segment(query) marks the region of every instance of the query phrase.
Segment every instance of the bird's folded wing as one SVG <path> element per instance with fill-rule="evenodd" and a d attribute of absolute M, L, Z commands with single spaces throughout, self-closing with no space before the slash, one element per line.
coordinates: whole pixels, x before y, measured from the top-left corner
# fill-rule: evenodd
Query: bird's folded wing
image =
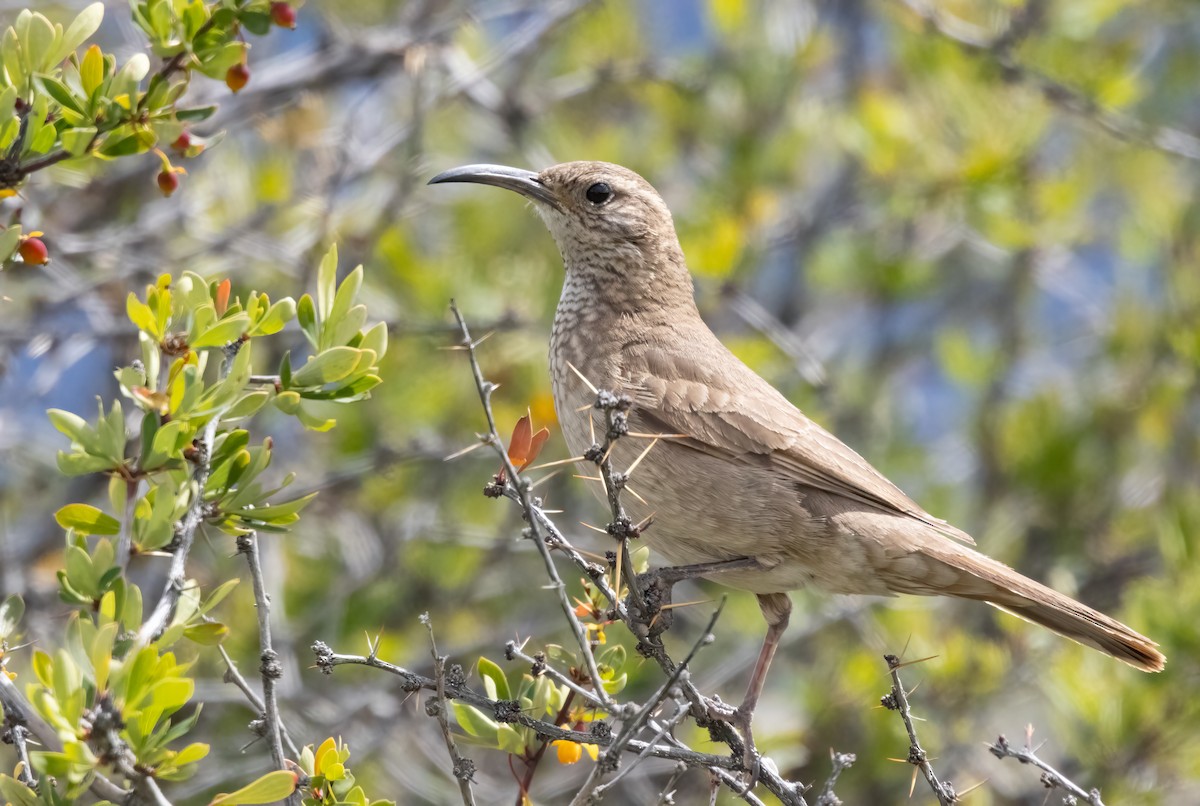
<path fill-rule="evenodd" d="M 637 405 L 637 415 L 656 433 L 685 435 L 675 441 L 697 450 L 741 461 L 770 464 L 800 484 L 920 520 L 949 537 L 974 545 L 970 536 L 926 511 L 846 444 L 808 418 L 764 380 L 735 358 L 736 372 L 720 377 L 707 369 L 714 364 L 699 357 L 650 350 L 626 376 L 626 388 Z"/>

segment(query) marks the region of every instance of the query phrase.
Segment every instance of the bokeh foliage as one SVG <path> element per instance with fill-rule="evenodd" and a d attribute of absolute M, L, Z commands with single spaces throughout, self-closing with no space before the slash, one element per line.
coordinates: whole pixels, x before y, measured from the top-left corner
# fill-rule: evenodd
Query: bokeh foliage
<path fill-rule="evenodd" d="M 910 784 L 900 720 L 875 706 L 888 687 L 882 652 L 924 658 L 913 702 L 939 770 L 978 803 L 1041 803 L 1036 775 L 988 755 L 981 742 L 1034 725 L 1048 757 L 1114 803 L 1188 803 L 1200 793 L 1199 667 L 1200 533 L 1200 218 L 1195 145 L 1200 8 L 1171 2 L 944 0 L 932 22 L 901 0 L 515 4 L 380 1 L 306 4 L 297 30 L 255 41 L 252 82 L 232 98 L 221 82 L 194 81 L 188 104 L 220 107 L 193 132 L 226 140 L 189 160 L 182 189 L 165 201 L 154 186 L 157 157 L 129 155 L 100 170 L 68 160 L 41 172 L 3 208 L 5 223 L 43 230 L 53 261 L 44 269 L 10 263 L 0 276 L 1 590 L 25 596 L 27 635 L 46 640 L 61 631 L 64 610 L 56 601 L 63 538 L 52 514 L 73 500 L 105 507 L 105 484 L 63 481 L 53 459 L 63 442 L 42 414 L 48 407 L 84 412 L 119 395 L 111 371 L 140 356 L 125 315 L 128 292 L 185 270 L 282 297 L 316 290 L 318 261 L 336 237 L 347 265 L 366 264 L 362 293 L 391 336 L 372 400 L 338 413 L 338 428 L 316 437 L 283 411 L 265 410 L 277 466 L 298 472 L 292 490 L 319 493 L 291 534 L 264 537 L 263 556 L 286 673 L 280 689 L 285 719 L 302 744 L 340 734 L 355 750 L 355 773 L 373 791 L 409 803 L 444 803 L 456 797 L 433 721 L 383 679 L 348 672 L 327 680 L 308 667 L 313 639 L 348 649 L 383 628 L 380 656 L 417 669 L 430 666 L 422 612 L 430 612 L 441 649 L 460 662 L 499 657 L 510 637 L 563 644 L 564 627 L 535 583 L 543 573 L 510 508 L 478 494 L 496 467 L 481 451 L 443 463 L 483 428 L 473 385 L 445 313 L 452 296 L 477 332 L 496 331 L 480 348 L 503 429 L 531 409 L 535 427 L 553 424 L 544 350 L 562 269 L 538 218 L 499 190 L 425 188 L 431 172 L 469 161 L 538 167 L 567 159 L 609 159 L 643 172 L 670 202 L 706 317 L 739 355 L 936 513 L 972 532 L 987 553 L 1119 617 L 1163 644 L 1168 671 L 1149 677 L 981 606 L 912 599 L 863 603 L 804 592 L 759 716 L 757 739 L 791 778 L 823 780 L 831 747 L 859 755 L 837 789 L 846 802 L 901 802 Z M 221 778 L 199 775 L 175 791 L 201 798 L 266 769 L 262 755 L 237 752 L 248 709 L 222 680 L 220 657 L 196 651 L 204 713 L 194 729 L 222 760 Z M 717 652 L 700 653 L 697 684 L 736 700 L 763 631 L 752 597 L 734 593 L 717 630 Z M 258 651 L 250 586 L 240 585 L 218 608 L 230 654 L 251 664 Z M 605 518 L 583 483 L 564 472 L 540 488 L 568 525 Z M 241 571 L 229 538 L 215 531 L 197 546 L 192 571 L 205 589 Z M 515 789 L 502 756 L 475 751 L 482 790 L 509 802 Z M 577 764 L 539 771 L 534 800 L 554 803 L 581 774 Z M 124 64 L 138 39 L 112 10 L 98 40 Z M 667 768 L 650 764 L 623 789 L 631 803 L 651 799 Z M 645 696 L 660 679 L 630 651 L 628 691 Z M 681 613 L 670 639 L 685 648 L 706 616 Z M 679 802 L 703 796 L 705 780 L 684 778 Z M 269 357 L 273 365 L 304 342 L 296 330 Z M 604 538 L 577 527 L 576 542 L 603 552 Z M 566 456 L 555 433 L 542 458 Z M 330 416 L 320 401 L 304 402 L 313 419 Z M 61 22 L 83 7 L 59 3 Z M 157 580 L 149 560 L 132 569 Z"/>

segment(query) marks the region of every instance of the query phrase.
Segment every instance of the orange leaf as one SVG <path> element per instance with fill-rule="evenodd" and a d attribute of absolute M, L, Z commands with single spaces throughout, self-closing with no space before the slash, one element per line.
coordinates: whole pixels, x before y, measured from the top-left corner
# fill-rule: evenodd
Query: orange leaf
<path fill-rule="evenodd" d="M 528 461 L 527 456 L 529 452 L 532 432 L 530 418 L 528 414 L 519 419 L 513 429 L 508 450 L 508 457 L 514 464 L 522 465 Z"/>
<path fill-rule="evenodd" d="M 218 317 L 222 317 L 228 308 L 231 286 L 231 281 L 228 277 L 219 284 L 216 292 L 215 303 L 215 311 Z"/>
<path fill-rule="evenodd" d="M 535 461 L 543 448 L 549 436 L 549 432 L 547 428 L 542 428 L 531 438 L 529 447 L 526 455 L 518 468 L 519 471 L 524 469 Z"/>

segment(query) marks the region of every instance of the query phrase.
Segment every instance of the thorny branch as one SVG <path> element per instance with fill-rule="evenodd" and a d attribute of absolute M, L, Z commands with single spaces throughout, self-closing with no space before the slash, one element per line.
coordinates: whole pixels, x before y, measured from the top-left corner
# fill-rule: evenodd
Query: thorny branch
<path fill-rule="evenodd" d="M 475 381 L 490 430 L 482 439 L 496 451 L 504 465 L 509 483 L 506 488 L 511 487 L 529 522 L 529 534 L 542 557 L 558 600 L 579 645 L 587 667 L 587 671 L 597 695 L 608 709 L 616 707 L 600 684 L 601 677 L 591 647 L 591 640 L 575 613 L 566 589 L 551 555 L 546 536 L 549 532 L 544 529 L 541 519 L 532 516 L 534 502 L 529 483 L 520 477 L 508 456 L 497 428 L 489 399 L 496 386 L 484 378 L 475 353 L 476 344 L 471 338 L 470 331 L 453 300 L 450 307 L 459 325 L 463 338 L 462 346 L 466 349 Z"/>
<path fill-rule="evenodd" d="M 260 651 L 260 674 L 262 679 L 264 732 L 275 768 L 281 770 L 288 770 L 282 747 L 282 723 L 279 713 L 276 690 L 277 681 L 282 675 L 282 667 L 277 653 L 273 647 L 270 622 L 270 601 L 265 589 L 265 583 L 259 557 L 257 535 L 252 532 L 237 537 L 237 551 L 246 556 L 251 578 L 258 620 Z M 288 803 L 298 806 L 300 798 L 297 793 L 288 797 Z"/>
<path fill-rule="evenodd" d="M 218 644 L 217 648 L 226 665 L 226 670 L 223 676 L 223 681 L 234 685 L 243 693 L 253 709 L 259 714 L 264 714 L 266 709 L 262 700 L 250 686 L 248 682 L 240 672 L 224 646 Z M 280 724 L 280 731 L 282 739 L 292 757 L 297 759 L 300 755 L 300 750 L 291 737 L 281 719 Z"/>
<path fill-rule="evenodd" d="M 960 802 L 950 781 L 943 782 L 939 780 L 930 763 L 926 752 L 921 746 L 917 737 L 906 692 L 899 676 L 899 669 L 904 665 L 897 656 L 889 654 L 883 657 L 889 668 L 893 684 L 890 692 L 881 698 L 881 704 L 890 710 L 895 710 L 899 712 L 904 723 L 910 742 L 907 761 L 918 768 L 925 778 L 941 806 Z"/>
<path fill-rule="evenodd" d="M 3 709 L 8 724 L 22 727 L 48 751 L 57 752 L 62 751 L 62 743 L 55 729 L 38 714 L 33 709 L 6 674 L 0 673 L 0 705 Z M 126 803 L 132 793 L 122 788 L 103 775 L 96 772 L 90 785 L 91 792 L 101 798 L 117 803 Z"/>
<path fill-rule="evenodd" d="M 988 745 L 989 751 L 999 759 L 1013 758 L 1024 764 L 1030 764 L 1042 770 L 1041 782 L 1048 789 L 1064 789 L 1073 797 L 1093 806 L 1104 806 L 1100 791 L 1094 788 L 1088 792 L 1036 755 L 1036 748 L 1032 747 L 1033 726 L 1027 726 L 1025 746 L 1021 750 L 1014 749 L 1002 734 L 996 742 Z"/>
<path fill-rule="evenodd" d="M 426 703 L 426 713 L 436 718 L 453 765 L 452 772 L 458 782 L 464 806 L 474 806 L 475 802 L 472 785 L 475 768 L 474 761 L 459 754 L 446 714 L 447 703 L 445 689 L 447 656 L 438 653 L 431 621 L 427 612 L 421 616 L 421 621 L 428 629 L 432 656 L 434 660 L 434 672 L 436 684 L 435 697 Z"/>
<path fill-rule="evenodd" d="M 529 493 L 528 482 L 520 478 L 508 457 L 498 433 L 490 403 L 490 396 L 495 387 L 483 377 L 468 326 L 454 303 L 450 306 L 459 325 L 489 429 L 481 439 L 500 455 L 509 481 L 499 493 L 518 503 L 531 527 L 530 531 L 545 561 L 552 583 L 579 643 L 593 680 L 599 680 L 590 643 L 569 602 L 565 589 L 550 556 L 550 548 L 563 551 L 597 586 L 610 601 L 613 611 L 639 639 L 639 651 L 655 660 L 689 702 L 691 715 L 701 727 L 707 728 L 714 739 L 728 744 L 734 752 L 721 767 L 741 772 L 741 741 L 729 724 L 709 717 L 712 701 L 698 690 L 686 672 L 669 656 L 660 639 L 647 637 L 649 620 L 656 614 L 648 614 L 648 606 L 636 588 L 637 579 L 625 540 L 642 532 L 650 523 L 633 524 L 620 503 L 620 493 L 626 481 L 626 474 L 618 474 L 610 462 L 612 444 L 627 432 L 626 413 L 632 404 L 627 398 L 602 391 L 597 392 L 596 408 L 605 412 L 606 431 L 604 444 L 593 445 L 585 457 L 599 464 L 614 515 L 607 531 L 621 541 L 619 566 L 630 587 L 634 613 L 619 599 L 619 591 L 607 583 L 603 568 L 584 559 L 569 543 Z M 785 780 L 771 769 L 763 768 L 759 780 L 785 804 L 804 805 L 803 786 Z M 607 708 L 616 717 L 636 718 L 638 710 L 609 701 Z M 722 777 L 736 793 L 745 785 L 729 775 Z M 597 696 L 608 699 L 601 686 L 596 685 Z M 640 747 L 653 746 L 638 741 Z"/>

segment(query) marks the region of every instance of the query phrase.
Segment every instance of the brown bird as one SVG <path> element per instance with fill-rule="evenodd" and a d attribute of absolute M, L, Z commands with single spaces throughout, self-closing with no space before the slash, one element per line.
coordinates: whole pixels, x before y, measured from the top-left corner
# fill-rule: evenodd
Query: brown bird
<path fill-rule="evenodd" d="M 468 165 L 438 174 L 429 183 L 472 182 L 510 189 L 531 200 L 556 241 L 567 272 L 553 326 L 549 362 L 556 410 L 570 451 L 581 456 L 605 428 L 591 387 L 623 392 L 635 402 L 629 416 L 631 431 L 687 436 L 660 440 L 639 464 L 630 482 L 645 503 L 625 496 L 633 518 L 655 515 L 645 541 L 676 566 L 751 558 L 756 562 L 712 575 L 720 583 L 756 593 L 769 628 L 742 707 L 725 716 L 749 734 L 750 718 L 791 609 L 787 591 L 810 585 L 835 593 L 943 595 L 983 601 L 1146 671 L 1162 671 L 1165 661 L 1154 642 L 1121 623 L 1043 585 L 968 547 L 975 542 L 964 532 L 928 513 L 858 454 L 805 415 L 725 347 L 702 320 L 694 300 L 693 287 L 666 203 L 645 179 L 624 167 L 600 162 L 568 162 L 537 172 L 496 165 Z M 646 446 L 624 438 L 614 448 L 615 467 L 627 467 Z"/>

